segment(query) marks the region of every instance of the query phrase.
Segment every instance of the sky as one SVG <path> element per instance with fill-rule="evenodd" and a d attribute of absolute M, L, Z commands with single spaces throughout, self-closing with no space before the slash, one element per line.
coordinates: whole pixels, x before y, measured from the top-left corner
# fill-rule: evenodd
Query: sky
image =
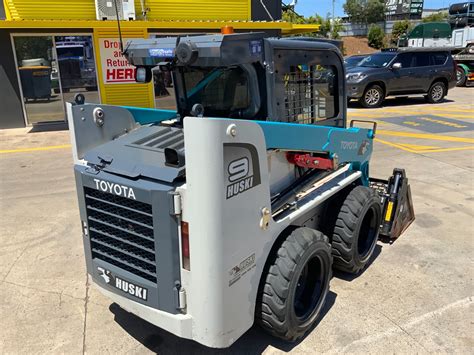
<path fill-rule="evenodd" d="M 309 16 L 313 15 L 317 13 L 322 16 L 325 17 L 328 12 L 332 12 L 332 0 L 298 0 L 295 8 L 296 12 L 304 16 Z M 424 0 L 424 8 L 435 8 L 448 7 L 452 3 L 465 2 L 462 0 Z M 335 0 L 335 16 L 345 16 L 344 12 L 342 7 L 346 0 Z M 283 0 L 284 3 L 291 3 L 291 0 Z"/>

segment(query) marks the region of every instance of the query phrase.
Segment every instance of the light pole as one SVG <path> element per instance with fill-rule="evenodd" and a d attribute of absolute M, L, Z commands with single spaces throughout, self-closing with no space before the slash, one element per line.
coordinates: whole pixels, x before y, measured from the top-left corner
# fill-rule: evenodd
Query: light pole
<path fill-rule="evenodd" d="M 330 37 L 332 38 L 334 37 L 335 23 L 335 0 L 332 0 L 332 17 L 331 30 Z"/>

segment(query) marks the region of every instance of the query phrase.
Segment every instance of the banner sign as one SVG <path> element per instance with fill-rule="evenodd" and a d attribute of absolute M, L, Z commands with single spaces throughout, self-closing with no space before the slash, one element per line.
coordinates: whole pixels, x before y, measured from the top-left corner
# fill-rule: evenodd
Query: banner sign
<path fill-rule="evenodd" d="M 421 14 L 423 10 L 423 0 L 386 0 L 386 15 L 394 15 L 415 14 Z"/>
<path fill-rule="evenodd" d="M 101 64 L 103 75 L 103 80 L 104 84 L 135 83 L 135 66 L 129 64 L 126 58 L 121 54 L 120 47 L 120 40 L 116 38 L 103 39 L 99 39 L 100 49 Z M 123 39 L 123 43 L 127 43 L 127 39 Z"/>

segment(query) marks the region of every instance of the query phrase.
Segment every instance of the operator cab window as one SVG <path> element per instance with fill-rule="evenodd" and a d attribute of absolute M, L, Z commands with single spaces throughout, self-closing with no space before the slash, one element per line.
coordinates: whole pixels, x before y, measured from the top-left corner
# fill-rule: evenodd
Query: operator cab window
<path fill-rule="evenodd" d="M 251 104 L 251 99 L 249 91 L 249 80 L 245 71 L 241 68 L 237 66 L 228 68 L 215 68 L 211 69 L 203 68 L 187 68 L 183 73 L 183 78 L 186 95 L 186 111 L 189 113 L 195 104 L 200 104 L 204 107 L 204 116 L 224 117 L 245 118 L 245 111 Z"/>
<path fill-rule="evenodd" d="M 318 65 L 298 65 L 290 66 L 287 72 L 279 74 L 284 87 L 284 114 L 283 121 L 310 124 L 337 116 L 337 72 L 335 67 L 327 65 Z"/>

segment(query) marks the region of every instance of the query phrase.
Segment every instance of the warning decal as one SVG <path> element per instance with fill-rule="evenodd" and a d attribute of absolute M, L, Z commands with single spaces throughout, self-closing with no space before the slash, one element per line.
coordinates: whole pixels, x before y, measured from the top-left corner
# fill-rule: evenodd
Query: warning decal
<path fill-rule="evenodd" d="M 104 84 L 134 83 L 135 83 L 135 66 L 129 64 L 126 58 L 121 54 L 120 45 L 120 41 L 115 38 L 110 39 L 100 39 L 100 49 L 101 65 L 103 73 L 103 80 Z M 123 39 L 123 43 L 127 43 L 127 39 Z"/>

